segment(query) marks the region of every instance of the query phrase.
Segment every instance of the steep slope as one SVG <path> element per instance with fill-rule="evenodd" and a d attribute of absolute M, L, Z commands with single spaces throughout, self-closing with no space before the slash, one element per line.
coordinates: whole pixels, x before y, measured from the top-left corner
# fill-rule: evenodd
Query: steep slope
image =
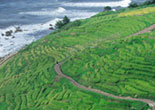
<path fill-rule="evenodd" d="M 115 71 L 112 69 L 117 69 L 119 65 L 122 65 L 121 61 L 115 64 L 111 64 L 116 67 L 111 68 L 110 64 L 114 55 L 114 60 L 120 60 L 118 56 L 121 55 L 125 59 L 125 51 L 133 51 L 130 56 L 135 55 L 131 59 L 136 59 L 135 46 L 130 46 L 128 50 L 126 50 L 123 48 L 118 51 L 118 48 L 125 46 L 126 40 L 125 42 L 123 38 L 144 29 L 149 26 L 155 23 L 155 11 L 151 11 L 144 7 L 136 9 L 114 12 L 102 12 L 95 16 L 91 18 L 84 20 L 76 21 L 68 25 L 62 29 L 51 34 L 28 46 L 23 49 L 16 55 L 7 62 L 0 67 L 0 108 L 11 110 L 38 110 L 36 109 L 45 110 L 90 110 L 88 109 L 97 110 L 101 109 L 106 110 L 125 110 L 146 109 L 149 107 L 145 104 L 140 102 L 134 102 L 114 99 L 79 89 L 75 87 L 68 81 L 58 76 L 53 69 L 56 61 L 61 61 L 71 56 L 76 59 L 74 59 L 65 63 L 63 71 L 79 81 L 82 79 L 84 85 L 90 84 L 91 81 L 96 83 L 91 83 L 92 87 L 99 88 L 99 86 L 101 90 L 105 90 L 110 93 L 127 95 L 134 96 L 133 92 L 127 93 L 127 91 L 122 91 L 121 94 L 115 85 L 113 89 L 113 82 L 109 83 L 111 81 L 119 81 L 120 83 L 119 75 L 115 74 L 111 77 L 106 74 L 107 85 L 103 85 L 105 79 L 99 75 L 94 79 L 99 70 L 94 70 L 94 64 L 98 65 L 98 68 L 102 69 L 106 68 L 107 72 Z M 152 74 L 146 75 L 146 79 L 151 80 L 146 86 L 149 90 L 153 87 L 149 83 L 154 84 L 154 77 L 152 77 L 154 69 L 152 69 Z M 101 58 L 105 59 L 107 66 L 103 67 Z M 150 95 L 145 95 L 146 98 L 155 97 L 151 94 L 155 93 L 152 91 Z M 154 47 L 145 46 L 140 48 L 140 50 L 144 48 L 152 49 Z M 88 71 L 95 71 L 91 75 L 87 77 Z M 132 12 L 137 11 L 139 12 L 137 15 L 133 14 L 126 14 Z M 150 6 L 149 9 L 154 10 L 155 6 Z M 82 57 L 81 61 L 76 63 L 77 59 Z M 143 85 L 143 82 L 139 81 L 140 85 L 140 89 Z M 121 76 L 121 82 L 125 80 L 125 78 Z M 148 72 L 148 68 L 154 68 L 149 65 L 146 69 Z M 102 80 L 102 82 L 98 82 L 98 77 Z M 134 80 L 128 83 L 135 84 Z M 135 75 L 138 76 L 137 72 L 133 71 Z M 101 63 L 97 64 L 95 63 L 101 60 Z M 138 90 L 138 98 L 141 95 Z M 128 39 L 127 43 L 132 40 L 133 39 Z M 144 63 L 144 61 L 140 58 L 138 59 Z M 137 80 L 142 78 L 139 76 L 137 79 Z M 111 54 L 116 52 L 117 50 L 117 54 Z M 150 56 L 146 58 L 150 58 L 154 55 Z M 139 69 L 143 68 L 143 64 Z M 148 59 L 148 62 L 153 60 Z M 89 60 L 92 63 L 88 64 Z M 154 44 L 148 43 L 152 46 Z M 125 74 L 124 72 L 117 72 Z M 131 77 L 127 75 L 126 78 Z M 128 67 L 127 64 L 123 65 Z M 144 10 L 147 10 L 144 14 Z M 110 49 L 114 47 L 114 50 Z M 122 71 L 121 67 L 119 71 Z M 77 72 L 78 68 L 80 70 Z M 100 58 L 96 59 L 95 57 Z M 94 53 L 90 51 L 94 51 Z M 107 79 L 110 77 L 111 79 Z"/>
<path fill-rule="evenodd" d="M 116 40 L 112 40 L 102 43 L 97 44 L 94 48 L 90 48 L 72 57 L 64 64 L 63 65 L 63 69 L 64 73 L 65 73 L 72 77 L 81 84 L 86 86 L 89 87 L 96 88 L 100 90 L 108 92 L 113 94 L 125 96 L 130 96 L 134 97 L 145 98 L 153 100 L 155 100 L 155 58 L 154 60 L 155 52 L 155 43 L 154 45 L 155 39 L 155 31 L 153 31 L 153 32 L 125 39 Z"/>

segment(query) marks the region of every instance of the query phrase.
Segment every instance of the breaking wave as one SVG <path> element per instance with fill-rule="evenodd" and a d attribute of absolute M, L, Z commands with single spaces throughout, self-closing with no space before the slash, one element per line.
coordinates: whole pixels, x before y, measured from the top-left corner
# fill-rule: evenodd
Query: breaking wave
<path fill-rule="evenodd" d="M 121 1 L 106 2 L 89 2 L 75 3 L 67 3 L 69 2 L 61 4 L 64 6 L 73 7 L 103 7 L 107 6 L 116 7 L 120 6 L 121 7 L 125 7 L 129 6 L 129 4 L 133 1 L 129 0 L 123 0 Z"/>

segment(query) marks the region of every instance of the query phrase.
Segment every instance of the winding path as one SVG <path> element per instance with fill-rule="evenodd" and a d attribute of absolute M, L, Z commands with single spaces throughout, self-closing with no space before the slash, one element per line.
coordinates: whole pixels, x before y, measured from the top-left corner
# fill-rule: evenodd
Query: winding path
<path fill-rule="evenodd" d="M 138 32 L 128 36 L 129 37 L 135 36 L 141 34 L 149 32 L 153 30 L 154 28 L 155 30 L 155 24 L 154 24 L 150 26 L 141 31 Z"/>
<path fill-rule="evenodd" d="M 149 104 L 150 108 L 151 106 L 153 110 L 155 110 L 155 102 L 151 100 L 147 99 L 134 98 L 130 97 L 115 96 L 115 95 L 108 93 L 105 92 L 100 90 L 86 87 L 82 85 L 81 85 L 73 79 L 70 77 L 64 74 L 63 73 L 61 70 L 61 65 L 64 64 L 65 61 L 64 61 L 60 63 L 55 65 L 54 68 L 56 72 L 58 75 L 67 79 L 71 82 L 72 82 L 73 85 L 81 89 L 82 89 L 93 92 L 107 96 L 112 97 L 118 99 L 129 100 L 134 101 L 138 101 Z M 155 29 L 155 24 L 151 25 L 150 27 L 146 28 L 143 30 L 139 32 L 133 34 L 127 37 L 131 37 L 134 36 L 148 32 L 149 32 L 154 29 Z"/>
<path fill-rule="evenodd" d="M 72 82 L 73 85 L 81 89 L 82 89 L 93 92 L 101 94 L 106 96 L 113 97 L 113 98 L 126 100 L 137 101 L 143 102 L 149 104 L 149 106 L 153 108 L 153 110 L 155 110 L 155 102 L 151 100 L 147 99 L 143 99 L 128 97 L 116 96 L 105 92 L 97 89 L 90 88 L 84 87 L 86 86 L 81 85 L 75 81 L 75 80 L 68 76 L 62 73 L 61 68 L 62 63 L 63 65 L 63 62 L 59 64 L 56 64 L 54 68 L 56 72 L 58 75 L 67 79 Z"/>

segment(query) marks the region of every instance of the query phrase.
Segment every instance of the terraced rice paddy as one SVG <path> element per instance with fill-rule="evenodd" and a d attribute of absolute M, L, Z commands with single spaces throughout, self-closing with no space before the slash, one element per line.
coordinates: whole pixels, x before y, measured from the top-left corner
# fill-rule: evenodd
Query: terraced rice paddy
<path fill-rule="evenodd" d="M 134 11 L 136 10 L 122 13 L 119 14 L 119 16 L 136 16 L 150 13 L 154 13 L 155 11 L 155 7 L 149 7 L 141 9 Z"/>
<path fill-rule="evenodd" d="M 120 17 L 119 15 L 122 11 L 117 12 L 102 12 L 91 18 L 84 20 L 80 20 L 78 26 L 75 22 L 70 24 L 62 29 L 55 32 L 35 42 L 21 50 L 17 55 L 0 67 L 0 107 L 4 110 L 91 110 L 101 110 L 99 109 L 108 110 L 132 110 L 149 109 L 148 105 L 140 102 L 136 102 L 113 99 L 111 98 L 99 95 L 76 88 L 71 83 L 64 79 L 57 76 L 53 68 L 56 62 L 57 61 L 61 61 L 71 56 L 73 58 L 63 66 L 63 72 L 71 76 L 80 83 L 87 86 L 89 85 L 93 88 L 98 88 L 107 92 L 119 95 L 125 95 L 137 97 L 142 97 L 150 99 L 154 99 L 154 84 L 155 86 L 154 77 L 154 47 L 154 38 L 155 32 L 148 33 L 141 36 L 132 37 L 124 40 L 125 37 L 137 32 L 155 23 L 155 13 L 144 14 L 140 16 L 130 16 Z"/>
<path fill-rule="evenodd" d="M 155 98 L 155 63 L 155 46 L 154 41 L 155 43 L 155 37 L 151 37 L 151 36 L 155 36 L 155 31 L 151 32 L 153 33 L 148 33 L 146 34 L 133 37 L 123 40 L 124 39 L 118 40 L 116 40 L 112 41 L 112 40 L 102 43 L 101 43 L 94 47 L 86 50 L 81 53 L 79 53 L 75 56 L 73 57 L 63 65 L 63 69 L 64 73 L 65 73 L 72 77 L 76 80 L 83 85 L 90 86 L 90 87 L 99 89 L 113 94 L 129 96 L 135 97 L 146 98 L 154 100 Z"/>

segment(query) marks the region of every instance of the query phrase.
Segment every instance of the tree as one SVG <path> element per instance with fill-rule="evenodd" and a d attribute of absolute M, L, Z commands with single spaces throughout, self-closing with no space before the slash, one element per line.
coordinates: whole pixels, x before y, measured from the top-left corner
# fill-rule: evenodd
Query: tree
<path fill-rule="evenodd" d="M 155 4 L 155 0 L 149 0 L 145 2 L 141 5 L 148 5 Z"/>
<path fill-rule="evenodd" d="M 138 4 L 136 3 L 131 3 L 129 6 L 129 8 L 134 8 L 138 7 Z"/>
<path fill-rule="evenodd" d="M 155 2 L 155 0 L 150 0 L 150 1 L 153 5 Z"/>
<path fill-rule="evenodd" d="M 152 3 L 149 1 L 147 1 L 142 4 L 143 5 L 150 5 Z"/>
<path fill-rule="evenodd" d="M 155 4 L 155 0 L 151 0 L 144 2 L 143 5 L 148 5 Z"/>
<path fill-rule="evenodd" d="M 59 29 L 63 26 L 64 26 L 63 22 L 59 20 L 59 21 L 56 22 L 55 26 L 58 30 Z"/>
<path fill-rule="evenodd" d="M 66 16 L 64 16 L 63 20 L 61 20 L 57 21 L 55 27 L 58 29 L 62 28 L 62 27 L 70 22 L 70 19 Z"/>
<path fill-rule="evenodd" d="M 70 19 L 66 16 L 64 16 L 63 21 L 64 26 L 65 25 L 69 23 L 70 21 Z"/>
<path fill-rule="evenodd" d="M 113 9 L 109 6 L 105 6 L 107 7 L 104 7 L 104 11 L 111 11 Z"/>

